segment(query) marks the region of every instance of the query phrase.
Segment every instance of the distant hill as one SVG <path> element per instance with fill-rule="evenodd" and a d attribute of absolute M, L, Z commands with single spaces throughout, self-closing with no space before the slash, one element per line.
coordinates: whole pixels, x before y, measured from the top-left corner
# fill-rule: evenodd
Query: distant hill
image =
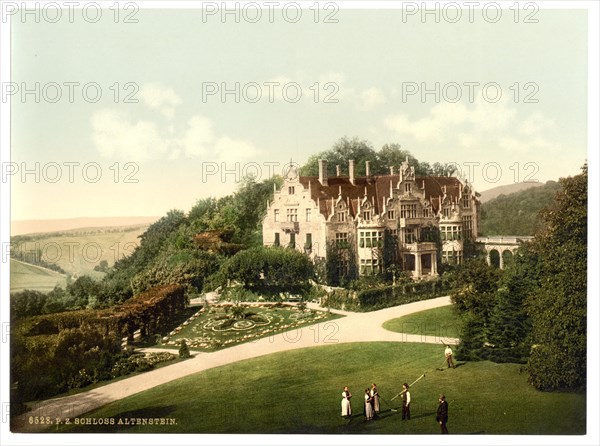
<path fill-rule="evenodd" d="M 485 203 L 501 195 L 507 195 L 529 189 L 535 187 L 539 187 L 545 184 L 541 182 L 520 182 L 502 186 L 498 186 L 479 193 L 481 194 L 480 199 L 481 203 Z"/>
<path fill-rule="evenodd" d="M 538 216 L 539 212 L 551 204 L 555 194 L 561 187 L 560 183 L 553 181 L 548 181 L 547 183 L 509 194 L 502 194 L 482 204 L 481 209 L 482 232 L 483 236 L 506 235 L 534 235 L 535 230 L 539 227 L 540 223 Z"/>
<path fill-rule="evenodd" d="M 37 263 L 35 259 L 57 265 L 74 279 L 83 275 L 88 275 L 95 279 L 101 279 L 106 274 L 93 270 L 104 259 L 109 267 L 113 266 L 116 261 L 129 254 L 139 245 L 139 236 L 147 230 L 149 223 L 125 226 L 93 227 L 11 236 L 11 250 L 24 254 L 21 258 L 32 263 Z M 43 291 L 52 289 L 51 282 L 55 284 L 64 284 L 67 276 L 60 274 L 40 274 L 49 270 L 25 263 L 21 263 L 13 270 L 13 261 L 11 261 L 11 291 L 28 288 Z M 32 266 L 26 270 L 23 265 Z M 35 260 L 26 260 L 31 257 Z"/>
<path fill-rule="evenodd" d="M 151 216 L 142 216 L 138 217 L 90 217 L 59 219 L 33 220 L 16 220 L 11 222 L 11 236 L 26 234 L 44 233 L 68 230 L 72 229 L 85 228 L 107 227 L 126 226 L 145 224 L 149 224 L 156 221 L 161 217 Z"/>
<path fill-rule="evenodd" d="M 10 264 L 10 293 L 15 292 L 22 291 L 26 289 L 36 290 L 42 292 L 50 292 L 57 284 L 65 288 L 68 278 L 64 275 L 48 269 L 11 259 Z"/>

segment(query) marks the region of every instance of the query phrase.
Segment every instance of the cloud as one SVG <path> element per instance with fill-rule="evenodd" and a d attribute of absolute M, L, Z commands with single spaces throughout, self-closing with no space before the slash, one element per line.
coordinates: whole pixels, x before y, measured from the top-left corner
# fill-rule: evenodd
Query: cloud
<path fill-rule="evenodd" d="M 252 158 L 260 153 L 251 142 L 220 134 L 215 131 L 213 121 L 206 117 L 199 115 L 193 115 L 181 129 L 171 124 L 165 125 L 160 125 L 154 122 L 133 119 L 125 113 L 111 109 L 104 109 L 95 113 L 92 117 L 92 140 L 101 156 L 112 158 L 120 158 L 140 162 L 157 159 L 203 158 L 215 161 L 240 160 Z"/>
<path fill-rule="evenodd" d="M 92 117 L 92 140 L 102 157 L 119 157 L 134 161 L 145 161 L 167 153 L 167 141 L 162 139 L 156 125 L 152 122 L 140 120 L 134 121 L 122 112 L 108 109 L 104 109 L 95 113 Z"/>
<path fill-rule="evenodd" d="M 173 89 L 169 88 L 157 83 L 147 83 L 142 86 L 140 90 L 139 95 L 143 103 L 152 109 L 160 112 L 166 118 L 171 119 L 174 117 L 175 109 L 182 101 Z"/>
<path fill-rule="evenodd" d="M 362 110 L 370 110 L 377 106 L 385 103 L 386 99 L 382 92 L 376 87 L 372 87 L 365 90 L 361 93 L 360 98 L 362 102 Z"/>
<path fill-rule="evenodd" d="M 521 134 L 528 135 L 534 135 L 539 134 L 543 131 L 554 126 L 554 120 L 544 117 L 541 113 L 537 112 L 528 118 L 521 123 L 518 129 Z"/>

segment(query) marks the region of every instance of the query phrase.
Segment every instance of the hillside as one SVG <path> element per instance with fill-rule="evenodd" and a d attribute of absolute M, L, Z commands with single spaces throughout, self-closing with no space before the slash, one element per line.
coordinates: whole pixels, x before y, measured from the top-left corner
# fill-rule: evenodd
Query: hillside
<path fill-rule="evenodd" d="M 104 273 L 93 270 L 101 261 L 105 260 L 110 268 L 119 259 L 126 255 L 130 254 L 139 243 L 139 236 L 148 229 L 148 224 L 129 226 L 115 226 L 96 228 L 83 228 L 11 237 L 12 250 L 34 257 L 38 256 L 43 261 L 57 265 L 74 278 L 84 275 L 88 275 L 96 279 L 102 279 Z M 13 278 L 11 272 L 11 286 Z"/>
<path fill-rule="evenodd" d="M 506 195 L 502 194 L 482 204 L 482 232 L 483 236 L 506 235 L 533 235 L 539 224 L 538 214 L 544 208 L 550 205 L 556 192 L 561 188 L 560 183 L 549 181 L 542 185 Z"/>
<path fill-rule="evenodd" d="M 508 195 L 514 193 L 523 191 L 531 188 L 543 186 L 545 184 L 541 182 L 521 182 L 502 186 L 498 186 L 484 191 L 479 193 L 481 194 L 480 199 L 481 203 L 485 203 L 501 195 Z"/>
<path fill-rule="evenodd" d="M 35 220 L 16 220 L 11 222 L 11 236 L 30 234 L 37 234 L 85 228 L 95 228 L 120 227 L 138 225 L 148 225 L 161 217 L 147 216 L 142 217 L 87 217 L 59 219 Z"/>
<path fill-rule="evenodd" d="M 51 270 L 11 259 L 10 264 L 10 292 L 16 292 L 28 289 L 36 290 L 42 292 L 50 292 L 57 284 L 65 288 L 67 281 L 66 276 Z"/>

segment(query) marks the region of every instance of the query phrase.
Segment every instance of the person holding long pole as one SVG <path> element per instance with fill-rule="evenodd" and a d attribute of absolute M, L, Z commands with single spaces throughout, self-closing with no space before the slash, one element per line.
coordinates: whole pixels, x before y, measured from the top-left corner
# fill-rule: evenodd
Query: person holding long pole
<path fill-rule="evenodd" d="M 403 383 L 403 392 L 401 393 L 402 399 L 402 420 L 406 420 L 404 419 L 410 420 L 410 407 L 411 397 L 409 389 L 409 385 L 407 383 Z"/>

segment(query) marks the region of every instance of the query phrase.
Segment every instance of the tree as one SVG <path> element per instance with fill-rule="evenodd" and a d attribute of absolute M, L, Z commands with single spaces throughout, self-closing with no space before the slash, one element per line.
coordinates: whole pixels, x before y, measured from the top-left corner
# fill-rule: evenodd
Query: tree
<path fill-rule="evenodd" d="M 522 363 L 527 362 L 531 344 L 530 338 L 531 330 L 531 321 L 525 309 L 523 304 L 527 296 L 539 287 L 539 279 L 540 275 L 539 258 L 531 243 L 522 243 L 513 260 L 505 270 L 496 293 L 496 303 L 491 313 L 488 331 L 488 342 L 494 346 L 489 353 L 489 358 L 497 362 L 517 362 Z"/>
<path fill-rule="evenodd" d="M 582 173 L 577 176 L 559 179 L 563 189 L 556 193 L 554 204 L 542 213 L 542 219 L 546 226 L 535 235 L 535 249 L 539 256 L 540 272 L 540 286 L 527 297 L 525 305 L 532 322 L 532 338 L 533 346 L 528 364 L 531 383 L 540 390 L 567 389 L 585 386 L 586 378 L 587 339 L 586 335 L 587 277 L 587 165 L 583 166 Z"/>
<path fill-rule="evenodd" d="M 451 293 L 451 299 L 462 318 L 462 324 L 460 336 L 461 341 L 457 350 L 457 357 L 464 359 L 478 359 L 485 356 L 483 350 L 487 341 L 487 330 L 490 322 L 490 318 L 495 305 L 499 279 L 501 274 L 499 270 L 486 264 L 482 259 L 468 260 L 455 270 L 454 289 Z"/>
<path fill-rule="evenodd" d="M 319 153 L 310 157 L 305 165 L 301 167 L 302 175 L 311 175 L 315 176 L 319 174 L 318 159 L 326 159 L 328 162 L 328 174 L 331 176 L 335 174 L 335 166 L 340 165 L 342 172 L 348 174 L 348 160 L 355 160 L 355 176 L 364 176 L 366 173 L 365 162 L 369 160 L 370 164 L 371 175 L 386 173 L 387 166 L 383 166 L 372 146 L 368 141 L 355 137 L 351 139 L 347 137 L 343 137 L 333 144 L 331 149 Z"/>
<path fill-rule="evenodd" d="M 309 257 L 302 253 L 295 250 L 276 247 L 264 247 L 260 246 L 241 251 L 230 258 L 222 265 L 219 274 L 222 280 L 227 281 L 231 280 L 242 284 L 245 288 L 250 290 L 272 292 L 272 293 L 287 292 L 297 293 L 303 290 L 306 291 L 310 286 L 309 281 L 314 277 L 314 267 Z"/>
<path fill-rule="evenodd" d="M 182 359 L 186 359 L 190 357 L 191 356 L 190 353 L 189 348 L 187 344 L 185 339 L 182 339 L 181 344 L 179 350 L 179 357 Z"/>

